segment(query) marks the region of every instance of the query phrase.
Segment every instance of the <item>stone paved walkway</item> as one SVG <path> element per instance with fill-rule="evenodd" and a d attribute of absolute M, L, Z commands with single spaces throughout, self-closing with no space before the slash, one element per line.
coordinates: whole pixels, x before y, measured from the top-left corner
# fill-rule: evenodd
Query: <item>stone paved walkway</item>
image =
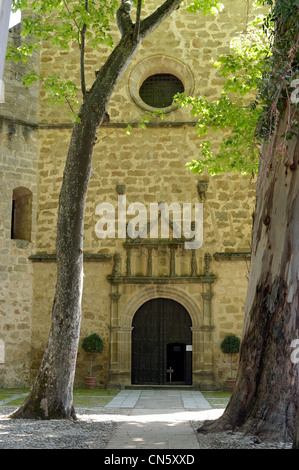
<path fill-rule="evenodd" d="M 133 408 L 127 420 L 121 425 L 107 445 L 106 449 L 199 449 L 198 440 L 190 423 L 190 420 L 194 419 L 194 411 L 204 410 L 213 408 L 199 391 L 163 390 L 126 390 L 121 392 L 105 407 L 110 408 Z"/>

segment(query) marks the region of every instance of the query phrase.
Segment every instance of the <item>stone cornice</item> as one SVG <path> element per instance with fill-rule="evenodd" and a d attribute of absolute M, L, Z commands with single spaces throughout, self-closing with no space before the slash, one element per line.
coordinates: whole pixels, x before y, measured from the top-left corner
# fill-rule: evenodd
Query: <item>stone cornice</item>
<path fill-rule="evenodd" d="M 108 254 L 84 254 L 83 257 L 84 262 L 89 261 L 95 262 L 99 262 L 110 261 L 112 258 L 112 256 Z M 28 259 L 34 262 L 56 262 L 56 254 L 35 254 L 28 257 L 30 258 Z"/>
<path fill-rule="evenodd" d="M 63 128 L 73 128 L 73 122 L 67 123 L 41 123 L 24 120 L 16 118 L 12 116 L 0 115 L 0 120 L 9 122 L 38 129 Z M 150 122 L 145 125 L 149 128 L 156 128 L 163 127 L 165 128 L 190 126 L 193 127 L 198 123 L 194 121 L 184 121 L 180 122 L 172 121 L 162 121 L 160 122 Z M 129 123 L 121 122 L 104 122 L 100 127 L 115 128 L 127 128 L 128 124 L 132 127 L 138 128 L 138 122 Z"/>
<path fill-rule="evenodd" d="M 213 255 L 215 260 L 218 261 L 227 261 L 250 260 L 251 258 L 251 253 L 249 252 L 218 252 Z"/>
<path fill-rule="evenodd" d="M 216 280 L 216 276 L 209 274 L 210 275 L 187 276 L 127 276 L 115 275 L 117 276 L 109 275 L 107 279 L 113 284 L 118 284 L 122 283 L 131 284 L 157 284 L 180 283 L 208 283 L 212 284 Z"/>

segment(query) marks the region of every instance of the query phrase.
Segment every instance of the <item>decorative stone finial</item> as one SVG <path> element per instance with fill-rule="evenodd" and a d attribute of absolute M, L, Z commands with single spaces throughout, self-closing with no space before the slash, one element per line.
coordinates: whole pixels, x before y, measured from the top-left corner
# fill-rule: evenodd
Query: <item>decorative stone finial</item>
<path fill-rule="evenodd" d="M 206 199 L 206 193 L 208 186 L 209 181 L 205 180 L 200 180 L 202 181 L 198 181 L 197 186 L 197 187 L 199 198 L 202 201 Z"/>
<path fill-rule="evenodd" d="M 205 275 L 211 274 L 210 273 L 211 256 L 209 253 L 206 253 L 204 259 L 205 266 L 204 269 Z"/>
<path fill-rule="evenodd" d="M 115 276 L 118 276 L 120 273 L 119 265 L 120 263 L 120 255 L 119 253 L 115 253 L 113 257 L 113 261 L 114 261 L 112 274 Z"/>
<path fill-rule="evenodd" d="M 123 195 L 125 193 L 126 185 L 124 184 L 120 184 L 116 185 L 116 190 L 119 195 Z"/>

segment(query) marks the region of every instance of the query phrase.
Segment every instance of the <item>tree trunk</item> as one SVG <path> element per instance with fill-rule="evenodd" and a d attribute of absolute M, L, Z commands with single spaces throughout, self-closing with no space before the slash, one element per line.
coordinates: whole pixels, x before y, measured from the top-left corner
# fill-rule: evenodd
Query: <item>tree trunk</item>
<path fill-rule="evenodd" d="M 81 300 L 83 284 L 83 233 L 86 196 L 91 172 L 92 155 L 98 129 L 104 118 L 111 95 L 119 79 L 129 64 L 143 39 L 161 24 L 179 6 L 180 0 L 168 0 L 151 15 L 146 18 L 138 26 L 139 33 L 134 35 L 135 26 L 130 19 L 131 5 L 130 0 L 123 0 L 117 14 L 118 25 L 122 35 L 121 40 L 98 73 L 92 88 L 86 93 L 79 113 L 80 121 L 74 124 L 65 167 L 59 201 L 56 247 L 57 259 L 57 283 L 52 312 L 52 320 L 47 347 L 37 376 L 31 391 L 20 408 L 11 415 L 12 418 L 63 419 L 76 419 L 73 403 L 73 387 L 81 321 Z"/>
<path fill-rule="evenodd" d="M 298 406 L 297 414 L 296 427 L 293 442 L 293 449 L 299 449 L 299 408 Z"/>
<path fill-rule="evenodd" d="M 238 370 L 236 385 L 229 403 L 223 415 L 218 420 L 205 423 L 197 432 L 221 431 L 228 429 L 237 429 L 246 433 L 258 435 L 267 440 L 292 441 L 295 429 L 296 416 L 299 405 L 299 383 L 298 364 L 294 364 L 291 359 L 292 348 L 291 344 L 293 340 L 299 338 L 299 299 L 298 295 L 299 237 L 299 139 L 289 143 L 288 153 L 290 158 L 286 165 L 279 159 L 274 145 L 270 157 L 264 148 L 262 157 L 257 187 L 257 199 L 253 227 L 251 266 L 247 296 Z M 280 127 L 280 136 L 287 125 L 283 121 Z M 268 160 L 267 170 L 263 168 Z"/>
<path fill-rule="evenodd" d="M 86 195 L 91 172 L 91 166 L 93 150 L 98 128 L 104 117 L 111 94 L 121 74 L 134 54 L 137 46 L 124 39 L 108 60 L 110 66 L 104 66 L 97 78 L 97 82 L 91 91 L 85 98 L 79 114 L 81 122 L 74 125 L 69 148 L 59 200 L 56 247 L 57 261 L 57 282 L 52 314 L 52 322 L 47 347 L 33 388 L 23 404 L 11 417 L 16 418 L 39 418 L 43 419 L 64 418 L 75 418 L 72 393 L 81 321 L 81 301 L 83 282 L 83 232 Z"/>

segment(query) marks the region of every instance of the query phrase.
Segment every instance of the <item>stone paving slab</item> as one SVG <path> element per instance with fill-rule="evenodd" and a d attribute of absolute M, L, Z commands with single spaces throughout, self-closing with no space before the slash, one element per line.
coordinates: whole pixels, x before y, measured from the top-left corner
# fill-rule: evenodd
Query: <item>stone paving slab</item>
<path fill-rule="evenodd" d="M 165 413 L 165 409 L 157 410 L 151 413 L 144 414 L 145 409 L 134 410 L 127 421 L 123 423 L 113 436 L 104 449 L 199 449 L 198 441 L 194 431 L 189 421 L 190 418 L 185 419 L 180 410 L 171 409 L 171 413 Z"/>
<path fill-rule="evenodd" d="M 212 409 L 212 407 L 202 394 L 201 392 L 197 391 L 182 391 L 181 394 L 185 409 Z"/>
<path fill-rule="evenodd" d="M 208 401 L 204 397 L 200 391 L 160 390 L 122 390 L 106 406 L 106 408 L 144 408 L 149 409 L 153 408 L 170 409 L 176 408 L 193 409 L 210 409 L 212 408 Z"/>
<path fill-rule="evenodd" d="M 138 401 L 139 398 L 141 393 L 141 390 L 122 390 L 104 407 L 107 408 L 134 408 L 134 407 Z"/>
<path fill-rule="evenodd" d="M 192 427 L 190 422 L 194 416 L 194 411 L 204 410 L 208 410 L 212 408 L 208 402 L 199 391 L 163 390 L 141 390 L 137 391 L 122 391 L 106 406 L 107 408 L 122 407 L 131 407 L 132 409 L 126 421 L 121 425 L 107 445 L 105 449 L 198 449 L 199 445 L 198 440 Z"/>

